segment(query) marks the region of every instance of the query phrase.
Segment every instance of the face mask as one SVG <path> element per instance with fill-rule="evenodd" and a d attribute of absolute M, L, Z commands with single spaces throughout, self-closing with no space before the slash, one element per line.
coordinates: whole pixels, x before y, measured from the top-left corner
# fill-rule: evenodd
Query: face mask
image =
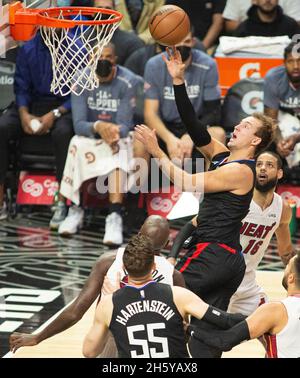
<path fill-rule="evenodd" d="M 182 59 L 183 63 L 184 62 L 190 57 L 191 53 L 191 47 L 182 45 L 183 46 L 180 46 L 176 47 L 179 52 L 180 52 Z"/>
<path fill-rule="evenodd" d="M 71 0 L 57 0 L 57 7 L 70 7 L 71 5 Z"/>
<path fill-rule="evenodd" d="M 99 77 L 104 78 L 110 75 L 111 71 L 112 71 L 113 65 L 109 60 L 105 59 L 100 59 L 98 62 L 96 69 L 96 73 Z"/>

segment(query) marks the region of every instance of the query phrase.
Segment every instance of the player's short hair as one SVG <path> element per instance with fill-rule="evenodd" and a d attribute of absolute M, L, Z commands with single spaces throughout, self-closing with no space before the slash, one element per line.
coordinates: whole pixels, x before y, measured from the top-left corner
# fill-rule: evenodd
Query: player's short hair
<path fill-rule="evenodd" d="M 267 150 L 263 150 L 265 151 L 262 151 L 257 155 L 256 160 L 258 160 L 258 159 L 262 154 L 266 153 L 272 156 L 276 159 L 277 163 L 277 167 L 278 169 L 282 169 L 283 164 L 282 161 L 281 157 L 276 153 L 272 151 Z"/>
<path fill-rule="evenodd" d="M 292 271 L 295 273 L 296 277 L 296 285 L 299 289 L 300 287 L 300 253 L 298 250 L 296 253 L 296 257 L 294 258 L 293 263 Z"/>
<path fill-rule="evenodd" d="M 140 277 L 144 276 L 150 272 L 154 262 L 154 250 L 153 245 L 150 238 L 141 234 L 139 234 L 132 237 L 129 241 L 125 249 L 123 256 L 123 263 L 125 268 L 130 276 L 135 277 Z"/>
<path fill-rule="evenodd" d="M 261 142 L 257 147 L 256 145 L 255 157 L 263 151 L 265 151 L 274 139 L 275 135 L 275 132 L 277 128 L 277 124 L 275 120 L 272 118 L 262 113 L 258 112 L 253 112 L 252 117 L 256 118 L 261 123 L 261 127 L 256 131 L 255 135 L 261 138 Z"/>

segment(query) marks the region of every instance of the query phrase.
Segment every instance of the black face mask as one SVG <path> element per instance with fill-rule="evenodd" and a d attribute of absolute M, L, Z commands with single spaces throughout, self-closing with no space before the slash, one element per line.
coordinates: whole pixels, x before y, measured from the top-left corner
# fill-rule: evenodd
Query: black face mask
<path fill-rule="evenodd" d="M 157 44 L 162 52 L 164 52 L 166 48 L 167 47 L 158 43 Z"/>
<path fill-rule="evenodd" d="M 180 46 L 176 47 L 179 52 L 180 52 L 182 59 L 183 62 L 187 61 L 191 54 L 191 47 L 182 45 L 183 46 Z"/>
<path fill-rule="evenodd" d="M 111 71 L 112 71 L 113 65 L 109 60 L 105 59 L 101 59 L 100 61 L 99 59 L 96 69 L 96 73 L 99 77 L 104 78 L 110 75 Z"/>

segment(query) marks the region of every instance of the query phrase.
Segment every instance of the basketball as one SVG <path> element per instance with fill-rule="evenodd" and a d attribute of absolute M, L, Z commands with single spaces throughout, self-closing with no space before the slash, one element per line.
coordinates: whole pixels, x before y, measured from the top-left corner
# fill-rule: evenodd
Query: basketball
<path fill-rule="evenodd" d="M 190 21 L 188 16 L 182 8 L 172 5 L 166 5 L 159 8 L 151 17 L 149 24 L 149 29 L 152 36 L 155 41 L 163 45 L 167 46 L 171 46 L 175 45 L 179 43 L 186 37 L 190 30 Z"/>

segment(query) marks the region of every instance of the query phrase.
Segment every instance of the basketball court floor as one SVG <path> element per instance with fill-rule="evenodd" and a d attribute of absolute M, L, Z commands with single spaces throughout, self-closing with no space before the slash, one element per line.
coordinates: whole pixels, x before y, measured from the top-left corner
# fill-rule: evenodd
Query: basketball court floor
<path fill-rule="evenodd" d="M 77 296 L 87 277 L 93 264 L 100 255 L 109 250 L 100 243 L 103 237 L 105 216 L 99 215 L 87 216 L 85 226 L 81 232 L 72 238 L 62 238 L 55 232 L 49 231 L 48 226 L 51 214 L 49 211 L 43 211 L 33 210 L 37 212 L 19 214 L 16 219 L 0 223 L 0 344 L 0 357 L 82 357 L 81 350 L 83 339 L 91 325 L 95 304 L 91 307 L 82 320 L 70 329 L 43 342 L 39 346 L 20 348 L 14 356 L 9 352 L 8 337 L 14 331 L 30 333 L 36 332 L 43 327 Z M 276 252 L 276 245 L 274 240 L 259 268 L 258 277 L 259 281 L 265 288 L 271 299 L 279 299 L 285 296 L 281 283 L 283 266 Z M 224 357 L 264 357 L 264 352 L 258 341 L 251 341 L 243 344 L 224 354 Z M 171 225 L 171 240 L 175 236 L 182 223 L 173 221 Z M 299 244 L 299 237 L 293 240 L 295 244 Z M 129 239 L 125 237 L 124 244 Z"/>

